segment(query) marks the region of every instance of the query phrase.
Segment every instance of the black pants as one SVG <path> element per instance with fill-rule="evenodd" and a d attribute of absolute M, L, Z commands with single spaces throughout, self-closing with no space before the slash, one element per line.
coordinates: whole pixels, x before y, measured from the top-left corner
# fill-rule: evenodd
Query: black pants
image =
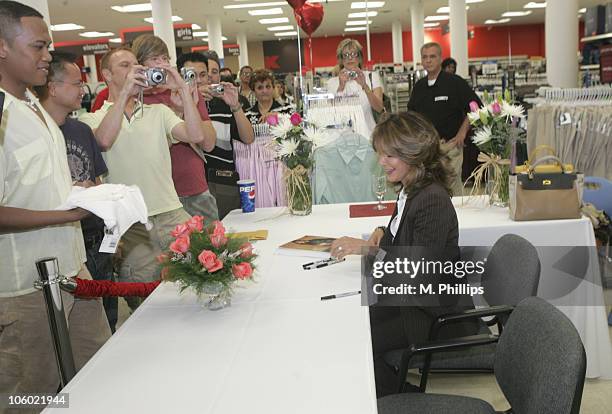
<path fill-rule="evenodd" d="M 115 280 L 113 273 L 113 255 L 106 253 L 100 253 L 99 250 L 103 235 L 89 236 L 84 235 L 87 259 L 86 266 L 94 280 Z M 115 333 L 116 325 L 118 318 L 118 297 L 104 297 L 103 304 L 108 321 L 112 332 Z"/>
<path fill-rule="evenodd" d="M 393 350 L 407 348 L 412 344 L 428 341 L 431 324 L 436 320 L 438 315 L 460 312 L 461 308 L 425 308 L 413 306 L 406 307 L 370 307 L 370 319 L 376 389 L 377 398 L 381 398 L 387 395 L 398 393 L 399 379 L 394 368 L 388 365 L 384 360 L 385 353 Z M 448 326 L 440 330 L 439 339 L 458 337 L 475 334 L 479 326 L 476 321 Z"/>

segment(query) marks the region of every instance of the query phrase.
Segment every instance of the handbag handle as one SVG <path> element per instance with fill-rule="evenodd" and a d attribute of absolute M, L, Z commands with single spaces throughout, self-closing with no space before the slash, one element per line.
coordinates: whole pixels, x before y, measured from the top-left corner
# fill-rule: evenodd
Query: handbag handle
<path fill-rule="evenodd" d="M 540 151 L 545 150 L 549 151 L 551 156 L 556 156 L 556 150 L 552 147 L 548 145 L 544 144 L 536 146 L 536 147 L 530 154 L 528 160 L 529 164 L 530 163 L 534 161 L 535 157 Z"/>
<path fill-rule="evenodd" d="M 545 161 L 556 161 L 559 165 L 562 171 L 562 173 L 566 173 L 566 170 L 564 165 L 561 160 L 557 157 L 552 155 L 548 155 L 539 159 L 534 163 L 530 166 L 528 172 L 530 176 L 533 175 L 536 166 L 541 163 Z"/>

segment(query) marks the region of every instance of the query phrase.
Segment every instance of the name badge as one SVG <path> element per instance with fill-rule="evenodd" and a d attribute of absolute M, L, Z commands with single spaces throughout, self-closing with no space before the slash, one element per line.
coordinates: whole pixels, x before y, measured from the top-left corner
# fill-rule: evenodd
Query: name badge
<path fill-rule="evenodd" d="M 435 103 L 436 102 L 441 101 L 448 101 L 448 96 L 438 96 L 434 98 Z"/>

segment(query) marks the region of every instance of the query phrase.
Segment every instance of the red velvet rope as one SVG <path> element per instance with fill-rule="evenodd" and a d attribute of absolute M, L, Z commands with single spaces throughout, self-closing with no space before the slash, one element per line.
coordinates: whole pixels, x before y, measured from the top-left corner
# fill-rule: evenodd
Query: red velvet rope
<path fill-rule="evenodd" d="M 96 281 L 98 280 L 90 280 L 75 278 L 77 286 L 74 296 L 86 298 L 116 296 L 132 296 L 147 297 L 161 282 L 161 280 L 145 283 L 114 282 L 106 280 Z"/>

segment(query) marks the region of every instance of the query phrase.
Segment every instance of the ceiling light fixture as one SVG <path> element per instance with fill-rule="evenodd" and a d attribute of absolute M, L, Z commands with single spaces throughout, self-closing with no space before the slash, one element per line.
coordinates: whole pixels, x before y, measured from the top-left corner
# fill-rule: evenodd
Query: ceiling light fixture
<path fill-rule="evenodd" d="M 111 10 L 112 9 L 119 12 L 126 13 L 140 12 L 151 11 L 152 7 L 151 3 L 142 3 L 138 4 L 134 4 L 121 6 L 111 6 Z"/>
<path fill-rule="evenodd" d="M 370 20 L 350 20 L 346 22 L 347 27 L 348 26 L 361 26 L 365 25 L 372 24 L 372 21 Z"/>
<path fill-rule="evenodd" d="M 209 38 L 207 37 L 202 39 L 204 42 L 209 42 Z M 228 39 L 224 36 L 222 36 L 222 41 L 227 41 Z"/>
<path fill-rule="evenodd" d="M 580 13 L 586 13 L 586 8 L 582 8 L 577 11 Z"/>
<path fill-rule="evenodd" d="M 122 43 L 122 39 L 119 37 L 117 38 L 113 38 L 109 39 L 109 42 L 114 43 Z"/>
<path fill-rule="evenodd" d="M 528 11 L 508 11 L 503 13 L 502 16 L 503 17 L 521 17 L 526 16 L 531 14 L 533 12 L 530 10 Z"/>
<path fill-rule="evenodd" d="M 251 3 L 232 5 L 228 5 L 222 7 L 225 9 L 237 9 L 250 8 L 265 7 L 280 6 L 284 6 L 288 4 L 288 3 L 284 1 L 282 2 L 273 2 L 255 3 Z"/>
<path fill-rule="evenodd" d="M 142 19 L 147 23 L 154 24 L 154 22 L 153 17 L 149 17 L 147 18 Z M 172 16 L 172 21 L 175 22 L 184 20 L 181 17 L 177 16 Z"/>
<path fill-rule="evenodd" d="M 289 19 L 286 17 L 283 17 L 281 18 L 260 19 L 259 22 L 259 23 L 264 24 L 272 24 L 289 23 Z"/>
<path fill-rule="evenodd" d="M 79 36 L 90 38 L 101 37 L 107 37 L 114 36 L 114 32 L 106 32 L 88 31 L 90 32 L 85 32 L 79 33 Z"/>
<path fill-rule="evenodd" d="M 192 24 L 192 30 L 200 30 L 202 29 L 200 25 L 196 24 Z"/>
<path fill-rule="evenodd" d="M 362 31 L 367 30 L 367 27 L 348 27 L 344 29 L 345 32 Z"/>
<path fill-rule="evenodd" d="M 446 21 L 449 20 L 449 16 L 443 15 L 430 15 L 432 16 L 427 16 L 425 19 L 426 22 Z"/>
<path fill-rule="evenodd" d="M 502 19 L 497 20 L 493 19 L 489 19 L 485 21 L 485 24 L 500 24 L 507 23 L 511 21 L 512 20 L 508 18 L 504 18 Z"/>
<path fill-rule="evenodd" d="M 275 33 L 275 36 L 279 37 L 288 36 L 297 36 L 298 34 L 298 32 L 296 31 L 290 31 L 286 32 L 281 32 Z"/>
<path fill-rule="evenodd" d="M 248 10 L 248 14 L 252 16 L 276 15 L 283 14 L 283 12 L 281 8 L 272 8 L 270 9 Z"/>
<path fill-rule="evenodd" d="M 294 27 L 291 25 L 285 25 L 281 26 L 272 26 L 267 28 L 268 31 L 289 31 L 294 30 Z"/>
<path fill-rule="evenodd" d="M 445 14 L 449 14 L 450 12 L 450 7 L 448 6 L 444 6 L 439 8 L 438 8 L 436 12 L 438 13 Z M 469 6 L 466 5 L 466 10 L 469 10 Z"/>
<path fill-rule="evenodd" d="M 424 23 L 423 26 L 427 28 L 436 27 L 440 25 L 440 23 L 434 22 L 430 22 L 428 23 Z"/>
<path fill-rule="evenodd" d="M 66 31 L 83 29 L 86 27 L 72 23 L 68 23 L 64 24 L 51 25 L 50 28 L 53 31 Z"/>
<path fill-rule="evenodd" d="M 546 8 L 546 2 L 540 2 L 540 3 L 532 1 L 524 5 L 523 8 L 528 9 Z"/>
<path fill-rule="evenodd" d="M 378 15 L 378 12 L 374 11 L 369 11 L 367 12 L 363 12 L 349 13 L 348 18 L 361 18 L 374 17 Z"/>
<path fill-rule="evenodd" d="M 206 37 L 208 36 L 208 32 L 206 31 L 196 31 L 198 32 L 194 32 L 191 34 L 195 37 Z"/>
<path fill-rule="evenodd" d="M 385 3 L 384 1 L 370 1 L 366 2 L 355 2 L 351 3 L 351 9 L 367 9 L 365 8 L 371 9 L 384 7 Z"/>

